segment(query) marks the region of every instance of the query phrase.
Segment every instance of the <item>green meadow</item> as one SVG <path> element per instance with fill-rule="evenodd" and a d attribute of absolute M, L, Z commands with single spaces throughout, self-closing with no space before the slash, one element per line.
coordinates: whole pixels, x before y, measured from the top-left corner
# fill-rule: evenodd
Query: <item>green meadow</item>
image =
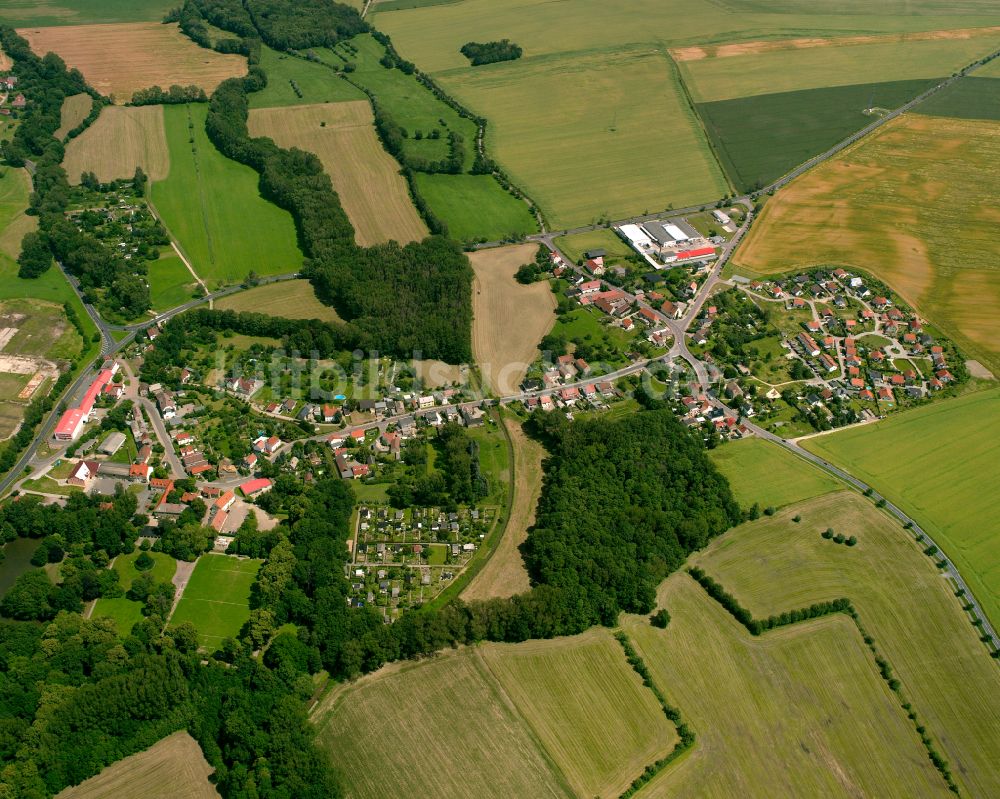
<path fill-rule="evenodd" d="M 526 203 L 508 193 L 489 175 L 463 175 L 415 173 L 417 189 L 434 213 L 447 225 L 449 236 L 460 241 L 480 239 L 498 241 L 512 235 L 530 234 L 537 231 L 537 224 Z"/>
<path fill-rule="evenodd" d="M 1000 625 L 1000 539 L 995 522 L 1000 516 L 1000 462 L 1000 389 L 991 389 L 910 411 L 874 424 L 804 441 L 806 448 L 840 466 L 871 485 L 917 520 L 956 564 L 995 625 Z"/>
<path fill-rule="evenodd" d="M 159 21 L 176 4 L 168 0 L 42 0 L 5 0 L 0 7 L 0 23 L 18 27 L 33 27 L 63 25 L 78 25 L 104 23 L 118 23 Z"/>
<path fill-rule="evenodd" d="M 129 633 L 133 625 L 142 619 L 142 603 L 123 597 L 117 598 L 101 598 L 96 601 L 90 617 L 94 618 L 107 617 L 113 619 L 120 634 L 125 635 Z M 117 556 L 112 567 L 119 573 L 121 587 L 127 592 L 136 578 L 142 573 L 134 565 L 141 552 L 137 550 L 126 555 Z M 171 580 L 176 570 L 176 562 L 173 557 L 163 553 L 149 552 L 154 561 L 154 566 L 149 572 L 157 582 L 167 582 Z"/>
<path fill-rule="evenodd" d="M 150 286 L 152 309 L 158 312 L 167 310 L 182 304 L 192 298 L 192 291 L 196 283 L 190 272 L 181 259 L 168 250 L 157 260 L 148 263 L 148 279 Z"/>
<path fill-rule="evenodd" d="M 189 621 L 197 628 L 202 645 L 209 649 L 217 648 L 225 637 L 236 637 L 249 616 L 250 590 L 262 561 L 253 559 L 240 559 L 224 555 L 208 553 L 200 557 L 185 589 L 181 599 L 169 621 L 172 626 Z"/>
<path fill-rule="evenodd" d="M 323 103 L 366 99 L 364 93 L 334 73 L 328 66 L 276 51 L 262 44 L 260 66 L 267 72 L 268 84 L 264 89 L 249 95 L 250 108 L 261 108 Z M 301 96 L 293 89 L 292 80 L 297 86 Z"/>
<path fill-rule="evenodd" d="M 205 133 L 206 105 L 168 106 L 164 109 L 164 121 L 170 153 L 170 172 L 165 180 L 151 183 L 151 198 L 164 223 L 210 289 L 219 285 L 240 282 L 251 270 L 263 275 L 296 272 L 302 265 L 302 256 L 297 246 L 294 224 L 290 214 L 262 198 L 258 189 L 258 175 L 254 170 L 227 158 L 218 152 Z"/>

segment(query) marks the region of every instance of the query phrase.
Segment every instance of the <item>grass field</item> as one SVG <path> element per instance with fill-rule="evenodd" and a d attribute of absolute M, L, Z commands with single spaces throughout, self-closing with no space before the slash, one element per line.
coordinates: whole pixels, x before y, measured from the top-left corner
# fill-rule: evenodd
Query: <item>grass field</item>
<path fill-rule="evenodd" d="M 948 334 L 968 353 L 996 373 L 1000 370 L 1000 244 L 991 231 L 1000 218 L 1000 210 L 980 200 L 991 192 L 1000 158 L 1000 125 L 994 122 L 907 115 L 893 121 L 842 154 L 805 174 L 770 199 L 733 260 L 735 271 L 750 276 L 830 263 L 862 268 L 887 282 L 928 320 Z"/>
<path fill-rule="evenodd" d="M 110 106 L 104 108 L 96 121 L 82 134 L 68 143 L 63 164 L 71 183 L 78 184 L 83 171 L 93 171 L 102 182 L 132 177 L 137 167 L 141 167 L 152 181 L 164 180 L 170 172 L 170 157 L 164 129 L 164 106 L 123 107 Z"/>
<path fill-rule="evenodd" d="M 61 141 L 68 132 L 84 121 L 91 111 L 93 102 L 91 96 L 86 93 L 82 93 L 65 98 L 62 105 L 60 126 L 54 134 L 55 138 Z"/>
<path fill-rule="evenodd" d="M 528 591 L 530 587 L 529 577 L 518 547 L 526 539 L 528 530 L 534 524 L 536 509 L 542 486 L 542 462 L 545 452 L 543 447 L 524 433 L 520 423 L 515 419 L 505 416 L 503 421 L 513 446 L 514 470 L 514 492 L 510 517 L 496 549 L 481 571 L 477 574 L 462 593 L 462 599 L 468 601 L 510 596 Z"/>
<path fill-rule="evenodd" d="M 844 596 L 852 601 L 865 628 L 898 677 L 907 700 L 911 702 L 966 796 L 993 796 L 1000 792 L 1000 775 L 995 766 L 995 754 L 1000 743 L 1000 672 L 944 580 L 907 531 L 856 493 L 836 493 L 788 508 L 774 516 L 747 524 L 716 540 L 692 559 L 758 617 Z M 819 536 L 826 527 L 858 536 L 857 547 L 841 547 Z M 862 748 L 862 761 L 890 748 L 882 744 Z M 920 791 L 900 789 L 899 796 L 925 795 Z M 856 724 L 853 731 L 858 735 L 865 725 Z M 670 682 L 663 682 L 664 689 L 670 697 Z"/>
<path fill-rule="evenodd" d="M 508 193 L 489 175 L 415 173 L 417 189 L 435 215 L 447 225 L 449 237 L 461 241 L 476 240 L 499 241 L 513 234 L 528 234 L 537 232 L 538 226 L 526 203 Z"/>
<path fill-rule="evenodd" d="M 947 31 L 953 38 L 930 38 L 926 33 L 913 37 L 849 37 L 845 39 L 770 41 L 721 46 L 722 57 L 706 48 L 691 48 L 674 53 L 694 101 L 702 103 L 803 90 L 867 84 L 875 93 L 874 106 L 891 107 L 881 99 L 877 83 L 940 79 L 996 49 L 1000 29 L 964 31 L 965 38 L 959 38 L 955 31 Z M 708 57 L 689 59 L 683 55 L 691 50 L 708 51 Z"/>
<path fill-rule="evenodd" d="M 910 513 L 953 559 L 995 625 L 1000 625 L 1000 540 L 995 533 L 995 521 L 1000 513 L 1000 493 L 989 488 L 1000 484 L 1000 390 L 993 389 L 917 409 L 865 427 L 806 440 L 805 447 L 848 470 Z"/>
<path fill-rule="evenodd" d="M 197 628 L 202 645 L 211 650 L 220 645 L 224 638 L 237 636 L 242 626 L 249 617 L 249 603 L 250 590 L 262 561 L 253 559 L 242 559 L 216 554 L 207 554 L 200 557 L 169 622 L 173 626 L 190 621 Z"/>
<path fill-rule="evenodd" d="M 213 772 L 196 741 L 185 730 L 168 736 L 143 752 L 126 758 L 104 769 L 101 773 L 77 786 L 65 789 L 57 795 L 58 799 L 105 799 L 110 796 L 119 799 L 218 799 L 219 795 L 209 778 Z"/>
<path fill-rule="evenodd" d="M 635 252 L 627 245 L 613 232 L 607 229 L 598 229 L 598 230 L 558 237 L 554 241 L 557 248 L 567 257 L 576 262 L 582 260 L 585 252 L 597 249 L 604 249 L 608 255 L 605 259 L 624 258 Z"/>
<path fill-rule="evenodd" d="M 123 597 L 116 598 L 101 598 L 97 600 L 91 614 L 92 618 L 108 617 L 113 619 L 120 634 L 125 635 L 130 632 L 134 624 L 142 619 L 142 603 Z M 142 573 L 133 566 L 141 551 L 137 551 L 117 557 L 113 566 L 120 576 L 120 584 L 127 593 L 134 579 Z M 150 556 L 154 559 L 154 565 L 150 572 L 157 582 L 166 582 L 171 580 L 176 570 L 176 560 L 167 554 L 150 552 Z"/>
<path fill-rule="evenodd" d="M 1000 76 L 988 77 L 980 77 L 983 73 L 977 71 L 974 76 L 963 78 L 937 93 L 914 109 L 915 113 L 933 116 L 970 119 L 1000 120 Z M 994 61 L 989 66 L 998 62 Z"/>
<path fill-rule="evenodd" d="M 372 110 L 366 98 L 359 101 L 269 109 L 256 109 L 251 112 L 249 122 L 251 136 L 269 136 L 281 147 L 294 147 L 315 153 L 320 159 L 355 230 L 355 239 L 360 245 L 367 246 L 393 240 L 404 244 L 425 238 L 427 229 L 411 201 L 406 181 L 400 173 L 400 165 L 383 148 L 375 133 Z"/>
<path fill-rule="evenodd" d="M 629 618 L 624 626 L 669 702 L 677 706 L 698 737 L 692 752 L 660 773 L 641 793 L 641 797 L 716 799 L 736 797 L 811 796 L 947 797 L 946 786 L 929 763 L 912 726 L 881 678 L 855 626 L 845 617 L 832 617 L 786 627 L 755 639 L 685 574 L 674 574 L 659 588 L 659 602 L 672 616 L 667 630 L 657 630 L 644 619 Z"/>
<path fill-rule="evenodd" d="M 493 391 L 502 396 L 515 393 L 528 368 L 537 357 L 539 341 L 554 325 L 555 298 L 546 280 L 526 286 L 515 281 L 514 275 L 520 266 L 533 261 L 537 248 L 536 244 L 524 244 L 470 253 L 469 257 L 475 274 L 473 301 L 473 351 L 485 381 Z"/>
<path fill-rule="evenodd" d="M 749 191 L 761 188 L 810 158 L 825 151 L 851 134 L 870 124 L 875 118 L 864 111 L 871 105 L 888 108 L 899 107 L 937 82 L 933 79 L 830 87 L 764 95 L 699 104 L 697 108 L 704 121 L 705 128 L 731 180 L 740 190 Z"/>
<path fill-rule="evenodd" d="M 22 240 L 25 234 L 37 228 L 37 218 L 26 214 L 31 188 L 31 180 L 26 170 L 0 166 L 0 263 L 14 264 L 20 253 Z"/>
<path fill-rule="evenodd" d="M 357 100 L 367 100 L 363 92 L 333 73 L 328 67 L 283 53 L 262 45 L 260 65 L 268 75 L 268 85 L 262 90 L 249 95 L 250 107 L 254 109 Z M 298 95 L 291 86 L 293 79 L 302 95 Z"/>
<path fill-rule="evenodd" d="M 317 319 L 330 322 L 341 321 L 333 308 L 322 303 L 318 300 L 310 282 L 301 278 L 261 286 L 237 293 L 216 301 L 214 305 L 218 309 L 259 312 L 263 309 L 268 315 L 294 319 Z"/>
<path fill-rule="evenodd" d="M 450 131 L 458 132 L 464 140 L 466 170 L 472 166 L 477 128 L 473 121 L 460 117 L 454 109 L 437 98 L 412 75 L 407 75 L 397 69 L 387 69 L 379 63 L 385 52 L 383 47 L 367 33 L 351 39 L 351 45 L 358 49 L 357 54 L 338 48 L 341 57 L 329 50 L 317 49 L 317 54 L 328 63 L 338 68 L 343 67 L 345 58 L 356 65 L 356 70 L 351 75 L 351 81 L 370 90 L 396 122 L 408 131 L 409 135 L 404 141 L 404 151 L 410 155 L 435 161 L 446 158 L 449 152 L 446 134 Z M 427 137 L 435 129 L 439 131 L 441 138 L 433 139 Z M 417 131 L 424 135 L 422 139 L 415 138 Z"/>
<path fill-rule="evenodd" d="M 0 10 L 0 21 L 11 26 L 31 26 L 72 25 L 145 21 L 159 21 L 172 6 L 169 0 L 6 0 Z"/>
<path fill-rule="evenodd" d="M 157 85 L 166 88 L 173 84 L 198 86 L 210 93 L 225 79 L 246 74 L 246 58 L 236 55 L 224 55 L 200 47 L 182 34 L 177 25 L 154 23 L 137 23 L 26 28 L 18 31 L 38 53 L 55 52 L 70 66 L 80 70 L 91 86 L 105 96 L 114 96 L 117 102 L 128 102 L 135 91 Z"/>
<path fill-rule="evenodd" d="M 192 293 L 197 284 L 183 261 L 169 250 L 156 261 L 148 262 L 148 277 L 152 309 L 156 311 L 164 311 L 182 304 L 192 298 Z"/>
<path fill-rule="evenodd" d="M 0 328 L 15 328 L 15 332 L 0 350 L 10 354 L 68 360 L 77 356 L 83 347 L 78 331 L 67 321 L 62 304 L 27 297 L 6 299 L 0 303 Z"/>
<path fill-rule="evenodd" d="M 331 695 L 314 713 L 321 741 L 344 776 L 348 794 L 356 799 L 413 793 L 423 796 L 616 796 L 649 763 L 670 751 L 677 737 L 651 692 L 644 688 L 609 632 L 600 628 L 575 637 L 515 645 L 489 645 L 445 654 L 426 662 L 389 667 Z"/>
<path fill-rule="evenodd" d="M 302 257 L 297 247 L 294 225 L 290 214 L 260 197 L 257 173 L 249 167 L 230 160 L 217 151 L 206 135 L 204 128 L 207 109 L 203 104 L 185 106 L 168 106 L 163 111 L 170 156 L 170 170 L 167 179 L 151 183 L 151 197 L 163 221 L 198 273 L 210 286 L 241 281 L 252 270 L 262 275 L 296 272 L 301 267 Z"/>
<path fill-rule="evenodd" d="M 762 507 L 781 507 L 835 491 L 844 487 L 839 481 L 775 444 L 758 438 L 750 438 L 728 443 L 709 452 L 710 459 L 728 480 L 734 495 L 741 507 L 748 508 L 756 502 Z"/>
<path fill-rule="evenodd" d="M 621 52 L 532 59 L 448 72 L 437 76 L 442 85 L 475 110 L 488 114 L 487 146 L 509 174 L 542 209 L 554 228 L 588 223 L 605 216 L 614 218 L 661 209 L 672 203 L 680 207 L 726 194 L 727 185 L 702 135 L 697 118 L 685 102 L 667 56 L 646 47 Z M 641 87 L 646 102 L 636 103 L 635 87 Z"/>

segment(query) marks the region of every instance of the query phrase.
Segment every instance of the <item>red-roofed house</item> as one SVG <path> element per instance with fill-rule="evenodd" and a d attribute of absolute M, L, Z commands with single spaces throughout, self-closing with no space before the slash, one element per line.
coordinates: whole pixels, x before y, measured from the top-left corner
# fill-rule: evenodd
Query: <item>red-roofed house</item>
<path fill-rule="evenodd" d="M 229 490 L 219 496 L 214 503 L 215 508 L 224 512 L 228 512 L 237 498 L 233 491 Z"/>
<path fill-rule="evenodd" d="M 267 478 L 256 478 L 242 483 L 239 488 L 247 498 L 255 496 L 265 493 L 273 487 L 272 481 Z"/>
<path fill-rule="evenodd" d="M 59 440 L 68 441 L 75 440 L 81 431 L 85 420 L 85 413 L 78 408 L 73 408 L 64 412 L 57 425 L 54 432 L 54 437 Z"/>

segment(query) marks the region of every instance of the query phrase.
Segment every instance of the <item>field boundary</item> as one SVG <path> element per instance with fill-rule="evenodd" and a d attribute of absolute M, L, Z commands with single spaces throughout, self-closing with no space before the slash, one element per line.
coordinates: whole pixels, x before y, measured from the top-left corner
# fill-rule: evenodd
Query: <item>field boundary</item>
<path fill-rule="evenodd" d="M 934 746 L 934 742 L 904 693 L 901 681 L 894 675 L 893 668 L 877 648 L 875 641 L 868 633 L 849 598 L 841 598 L 757 619 L 728 591 L 699 567 L 691 566 L 685 572 L 716 602 L 753 636 L 759 636 L 769 630 L 840 613 L 847 615 L 852 620 L 871 654 L 880 676 L 899 702 L 901 709 L 905 711 L 921 741 L 933 766 L 939 773 L 951 792 L 958 795 L 959 791 L 947 762 Z"/>

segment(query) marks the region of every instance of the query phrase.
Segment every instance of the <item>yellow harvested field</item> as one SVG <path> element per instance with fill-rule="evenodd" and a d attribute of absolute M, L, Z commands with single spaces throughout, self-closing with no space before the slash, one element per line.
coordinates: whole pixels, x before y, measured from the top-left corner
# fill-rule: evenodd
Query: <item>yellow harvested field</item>
<path fill-rule="evenodd" d="M 964 40 L 1000 35 L 1000 27 L 986 27 L 944 30 L 906 32 L 890 34 L 845 36 L 825 38 L 813 37 L 735 42 L 731 43 L 699 45 L 671 48 L 671 55 L 678 61 L 692 61 L 710 58 L 727 58 L 785 50 L 796 50 L 829 47 L 842 47 L 858 45 L 923 41 Z"/>
<path fill-rule="evenodd" d="M 166 89 L 172 85 L 196 85 L 210 93 L 225 79 L 245 75 L 247 67 L 244 56 L 220 54 L 200 47 L 181 33 L 178 26 L 158 23 L 127 23 L 19 29 L 18 33 L 26 39 L 36 53 L 56 52 L 69 66 L 80 70 L 90 85 L 106 96 L 113 95 L 118 103 L 129 101 L 135 91 L 158 85 Z"/>
<path fill-rule="evenodd" d="M 1000 122 L 906 115 L 894 120 L 835 158 L 802 175 L 771 198 L 733 259 L 732 271 L 749 276 L 777 273 L 822 265 L 862 268 L 888 283 L 929 321 L 941 328 L 973 357 L 1000 374 L 1000 242 L 994 233 L 1000 214 L 994 204 L 983 199 L 994 195 L 1000 161 Z"/>
<path fill-rule="evenodd" d="M 13 63 L 9 57 L 3 52 L 2 48 L 0 48 L 0 71 L 8 71 L 13 67 Z"/>
<path fill-rule="evenodd" d="M 363 247 L 394 240 L 404 244 L 424 238 L 429 233 L 412 202 L 406 181 L 400 173 L 400 166 L 382 147 L 375 132 L 371 107 L 367 100 L 324 104 L 261 109 L 250 111 L 249 126 L 252 136 L 269 136 L 281 147 L 294 147 L 314 153 L 319 157 L 355 230 L 356 241 Z"/>
<path fill-rule="evenodd" d="M 528 285 L 519 284 L 513 277 L 520 266 L 532 262 L 538 249 L 536 244 L 523 244 L 475 252 L 469 255 L 475 274 L 473 301 L 473 352 L 487 386 L 501 396 L 513 394 L 523 380 L 528 368 L 538 355 L 538 344 L 554 325 L 556 301 L 548 282 L 541 281 Z"/>
<path fill-rule="evenodd" d="M 213 772 L 196 741 L 186 732 L 177 732 L 160 741 L 144 752 L 128 757 L 104 769 L 101 773 L 77 786 L 65 789 L 57 795 L 56 799 L 178 799 L 219 799 L 219 794 L 208 778 Z"/>
<path fill-rule="evenodd" d="M 462 366 L 449 364 L 439 360 L 413 360 L 413 368 L 425 389 L 432 389 L 448 387 L 454 385 L 463 385 L 465 381 L 466 371 Z"/>
<path fill-rule="evenodd" d="M 83 122 L 92 109 L 92 98 L 86 92 L 65 98 L 61 110 L 61 121 L 60 126 L 54 134 L 55 138 L 61 141 L 69 132 Z"/>
<path fill-rule="evenodd" d="M 84 171 L 93 171 L 101 181 L 129 178 L 134 174 L 136 167 L 141 167 L 151 181 L 163 180 L 167 177 L 170 167 L 169 153 L 164 128 L 163 106 L 126 107 L 108 106 L 103 109 L 98 119 L 79 136 L 70 141 L 67 146 L 63 164 L 71 183 L 78 184 Z"/>
<path fill-rule="evenodd" d="M 264 313 L 273 316 L 291 319 L 317 319 L 328 322 L 337 322 L 341 321 L 335 310 L 319 301 L 309 281 L 304 279 L 295 279 L 263 285 L 222 298 L 214 303 L 216 309 Z"/>
<path fill-rule="evenodd" d="M 512 442 L 514 454 L 514 495 L 510 517 L 499 544 L 485 566 L 473 579 L 462 594 L 462 600 L 469 601 L 512 596 L 530 590 L 530 580 L 518 547 L 526 540 L 528 529 L 534 524 L 536 509 L 542 486 L 542 461 L 546 452 L 539 443 L 527 436 L 516 419 L 505 417 L 503 421 Z"/>

